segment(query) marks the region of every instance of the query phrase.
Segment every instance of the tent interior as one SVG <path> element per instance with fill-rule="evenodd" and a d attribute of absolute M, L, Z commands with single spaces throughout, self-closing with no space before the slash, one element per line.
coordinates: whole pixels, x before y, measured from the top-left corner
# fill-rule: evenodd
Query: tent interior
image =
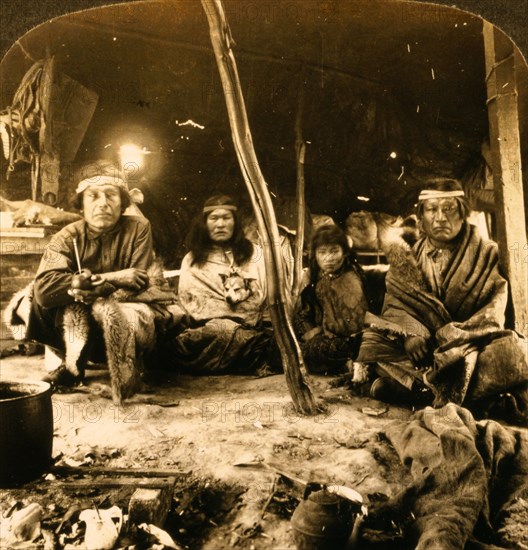
<path fill-rule="evenodd" d="M 276 206 L 279 221 L 291 225 L 284 203 L 295 194 L 297 165 L 295 125 L 298 120 L 306 147 L 305 172 L 307 205 L 312 213 L 331 215 L 340 224 L 353 211 L 366 210 L 405 215 L 411 213 L 419 185 L 432 176 L 460 177 L 466 186 L 477 190 L 486 186 L 486 144 L 489 135 L 483 31 L 483 19 L 459 10 L 432 4 L 388 0 L 343 2 L 304 0 L 244 2 L 224 0 L 257 157 Z M 200 2 L 175 0 L 127 3 L 68 14 L 42 24 L 18 39 L 0 64 L 0 108 L 9 107 L 23 77 L 36 61 L 53 57 L 55 70 L 91 91 L 80 99 L 90 112 L 85 129 L 73 139 L 69 125 L 54 122 L 61 158 L 58 205 L 67 208 L 74 188 L 73 174 L 80 165 L 103 157 L 122 161 L 133 186 L 142 189 L 145 199 L 140 209 L 152 222 L 156 244 L 168 268 L 177 268 L 185 252 L 184 240 L 191 220 L 207 196 L 221 190 L 249 201 L 233 147 L 223 92 L 210 40 L 207 21 Z M 30 165 L 19 162 L 7 181 L 8 160 L 0 159 L 1 191 L 12 201 L 31 197 Z M 528 70 L 521 53 L 515 52 L 522 159 L 525 167 L 528 156 L 526 125 L 528 118 Z M 119 157 L 122 145 L 136 145 L 143 153 L 133 158 Z"/>

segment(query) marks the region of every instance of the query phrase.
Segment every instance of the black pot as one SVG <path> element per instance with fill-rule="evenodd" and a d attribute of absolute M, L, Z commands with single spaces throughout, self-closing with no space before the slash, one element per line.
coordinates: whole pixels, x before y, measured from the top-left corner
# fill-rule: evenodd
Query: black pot
<path fill-rule="evenodd" d="M 360 506 L 354 504 L 347 500 L 328 492 L 317 483 L 309 483 L 306 488 L 303 499 L 294 512 L 291 519 L 295 543 L 298 550 L 342 550 L 345 546 L 353 528 L 356 513 L 360 511 Z"/>
<path fill-rule="evenodd" d="M 14 487 L 36 478 L 48 468 L 51 462 L 53 438 L 53 416 L 51 396 L 52 391 L 50 384 L 43 382 L 9 381 L 0 381 L 0 488 Z"/>

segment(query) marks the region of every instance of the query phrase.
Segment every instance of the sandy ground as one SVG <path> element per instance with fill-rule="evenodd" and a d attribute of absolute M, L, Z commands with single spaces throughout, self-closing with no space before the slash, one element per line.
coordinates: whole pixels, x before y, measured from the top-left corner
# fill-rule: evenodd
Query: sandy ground
<path fill-rule="evenodd" d="M 311 379 L 312 390 L 326 411 L 314 417 L 302 417 L 294 412 L 284 378 L 280 375 L 259 379 L 245 376 L 201 377 L 163 377 L 145 393 L 137 395 L 121 407 L 115 407 L 109 398 L 108 379 L 106 371 L 90 371 L 84 391 L 53 395 L 54 423 L 54 456 L 83 462 L 88 455 L 104 458 L 104 466 L 122 467 L 161 468 L 189 472 L 191 478 L 210 488 L 221 487 L 239 488 L 221 522 L 215 521 L 187 547 L 212 549 L 229 548 L 294 548 L 290 521 L 269 498 L 271 493 L 281 488 L 275 473 L 261 463 L 270 464 L 300 479 L 342 484 L 357 490 L 366 498 L 379 493 L 391 495 L 409 481 L 394 452 L 379 435 L 389 423 L 407 419 L 412 412 L 396 407 L 387 407 L 374 400 L 351 396 L 345 388 L 329 388 L 329 378 L 315 377 Z M 39 379 L 45 373 L 43 356 L 25 357 L 19 355 L 1 359 L 0 379 Z M 31 502 L 31 495 L 0 491 L 0 503 L 6 506 L 16 497 Z M 380 416 L 366 415 L 364 407 L 385 410 Z M 178 532 L 172 533 L 178 541 Z"/>

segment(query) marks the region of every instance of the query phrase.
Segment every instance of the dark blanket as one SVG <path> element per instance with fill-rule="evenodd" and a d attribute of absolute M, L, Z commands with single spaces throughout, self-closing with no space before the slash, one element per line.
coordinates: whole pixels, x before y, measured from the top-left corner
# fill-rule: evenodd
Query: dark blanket
<path fill-rule="evenodd" d="M 435 410 L 429 407 L 415 414 L 411 421 L 399 423 L 387 430 L 387 435 L 404 465 L 409 466 L 414 482 L 389 502 L 383 513 L 401 513 L 403 504 L 410 506 L 414 521 L 408 530 L 409 548 L 448 550 L 468 548 L 528 548 L 528 435 L 526 431 L 507 428 L 493 421 L 476 422 L 469 411 L 454 404 L 449 404 L 441 409 Z"/>
<path fill-rule="evenodd" d="M 197 375 L 208 374 L 222 374 L 233 373 L 237 374 L 254 373 L 262 366 L 266 358 L 271 336 L 265 330 L 244 326 L 237 322 L 230 319 L 212 319 L 201 325 L 186 329 L 166 344 L 172 366 L 179 371 Z"/>
<path fill-rule="evenodd" d="M 456 248 L 444 273 L 441 287 L 437 288 L 432 276 L 428 271 L 426 237 L 421 239 L 413 246 L 411 254 L 404 240 L 396 240 L 388 244 L 386 252 L 391 266 L 386 278 L 387 295 L 383 315 L 404 327 L 408 332 L 428 336 L 433 335 L 446 326 L 457 330 L 457 337 L 460 344 L 472 338 L 464 332 L 474 329 L 481 331 L 490 331 L 504 328 L 504 315 L 507 298 L 507 283 L 499 272 L 499 261 L 497 244 L 481 238 L 476 227 L 466 223 L 459 236 Z M 440 337 L 440 345 L 449 339 Z"/>

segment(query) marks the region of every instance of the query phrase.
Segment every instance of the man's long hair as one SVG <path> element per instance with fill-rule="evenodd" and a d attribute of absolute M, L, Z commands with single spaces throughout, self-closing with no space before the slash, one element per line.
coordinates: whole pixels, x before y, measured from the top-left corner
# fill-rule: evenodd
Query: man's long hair
<path fill-rule="evenodd" d="M 350 246 L 349 242 L 345 233 L 337 225 L 324 225 L 317 229 L 312 238 L 310 249 L 310 285 L 316 285 L 320 272 L 320 268 L 317 262 L 316 255 L 316 248 L 322 245 L 337 245 L 342 248 L 344 255 L 343 271 L 355 271 L 359 276 L 365 288 L 365 277 L 364 272 L 359 264 L 357 256 Z"/>
<path fill-rule="evenodd" d="M 203 213 L 195 219 L 187 238 L 187 246 L 192 255 L 191 265 L 195 265 L 200 266 L 204 265 L 213 247 L 217 246 L 210 237 L 206 224 L 207 217 L 210 212 Z M 253 256 L 253 244 L 246 238 L 236 211 L 232 211 L 234 222 L 233 237 L 224 245 L 232 251 L 235 264 L 239 266 L 245 264 Z M 208 205 L 218 205 L 220 209 L 222 204 L 227 204 L 234 205 L 233 199 L 226 195 L 217 195 L 208 199 L 205 204 Z"/>

